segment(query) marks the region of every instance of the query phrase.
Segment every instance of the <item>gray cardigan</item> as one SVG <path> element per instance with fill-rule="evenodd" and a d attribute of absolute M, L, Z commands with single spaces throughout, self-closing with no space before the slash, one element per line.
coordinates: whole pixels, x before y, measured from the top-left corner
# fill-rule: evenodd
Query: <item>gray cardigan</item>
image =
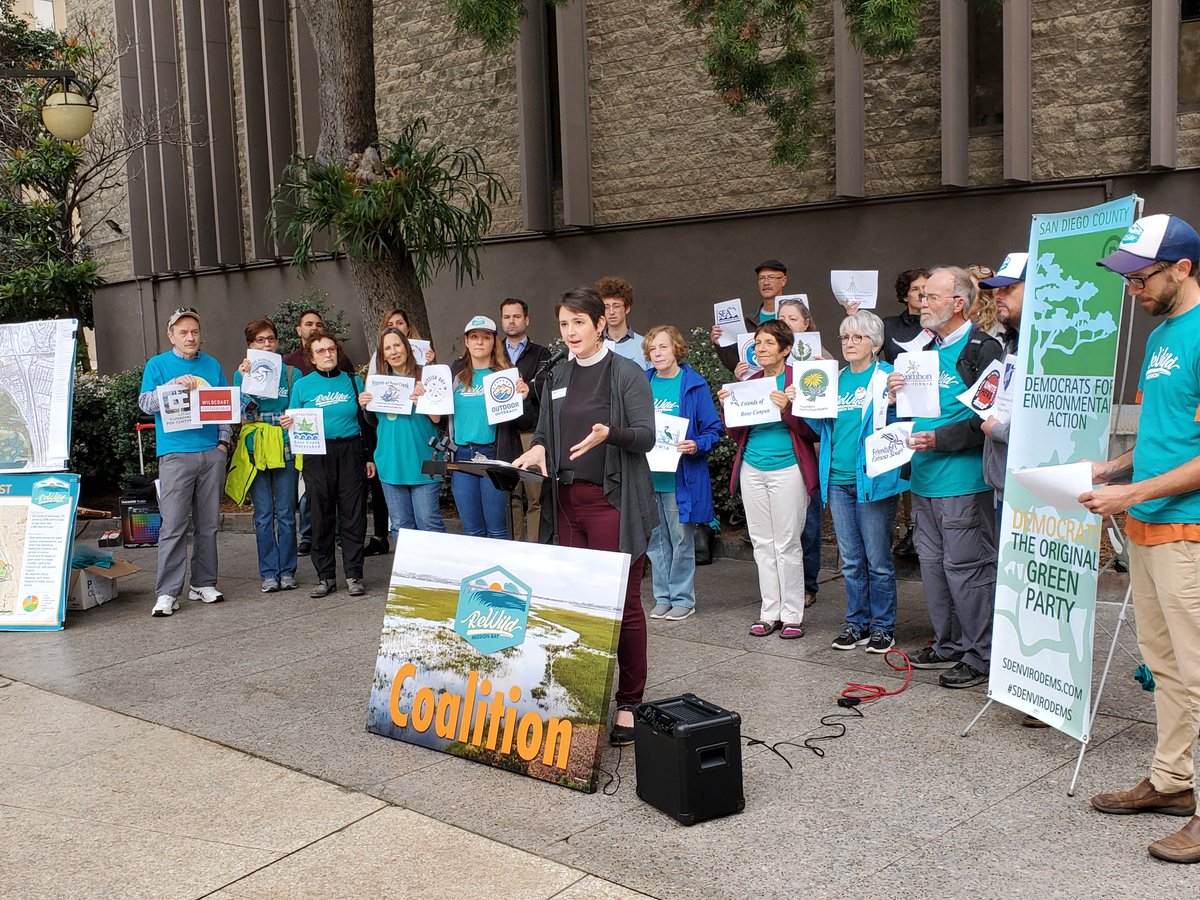
<path fill-rule="evenodd" d="M 635 363 L 614 353 L 611 371 L 611 422 L 609 440 L 603 445 L 605 454 L 604 496 L 620 513 L 619 551 L 629 553 L 634 560 L 645 553 L 652 531 L 659 521 L 652 478 L 645 454 L 655 445 L 653 396 L 645 372 Z M 554 369 L 552 379 L 547 379 L 545 389 L 551 391 L 555 423 L 554 445 L 557 454 L 561 454 L 561 409 L 570 396 L 569 386 L 578 363 L 571 361 Z M 548 426 L 547 399 L 543 394 L 540 417 L 531 444 L 546 446 Z M 547 463 L 553 475 L 558 469 L 558 456 Z M 542 508 L 549 516 L 558 514 L 546 501 Z M 552 395 L 565 389 L 565 393 L 556 397 Z M 549 528 L 543 528 L 543 534 L 550 534 Z"/>

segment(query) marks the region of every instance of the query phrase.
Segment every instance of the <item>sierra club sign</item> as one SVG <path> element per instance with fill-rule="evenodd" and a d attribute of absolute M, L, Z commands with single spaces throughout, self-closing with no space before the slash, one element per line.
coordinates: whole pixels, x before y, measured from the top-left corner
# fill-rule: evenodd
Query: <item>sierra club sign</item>
<path fill-rule="evenodd" d="M 1136 199 L 1132 197 L 1082 210 L 1034 216 L 1031 231 L 1000 536 L 989 696 L 1038 718 L 1081 741 L 1088 742 L 1093 642 L 1101 528 L 1099 517 L 1079 506 L 1066 510 L 1047 505 L 1018 482 L 1013 471 L 1107 458 L 1115 367 L 1125 289 L 1121 278 L 1094 263 L 1114 249 L 1134 219 Z"/>

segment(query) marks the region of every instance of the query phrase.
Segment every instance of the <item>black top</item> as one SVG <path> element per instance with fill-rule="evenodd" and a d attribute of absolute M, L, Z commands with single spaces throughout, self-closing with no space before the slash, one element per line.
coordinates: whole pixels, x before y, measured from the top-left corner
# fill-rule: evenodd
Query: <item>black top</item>
<path fill-rule="evenodd" d="M 593 448 L 573 461 L 569 459 L 569 448 L 584 440 L 591 432 L 594 424 L 609 424 L 611 420 L 611 384 L 612 354 L 608 353 L 606 358 L 591 366 L 581 366 L 573 361 L 571 365 L 575 368 L 571 378 L 568 396 L 562 406 L 560 422 L 561 445 L 559 471 L 572 470 L 576 481 L 585 481 L 600 485 L 604 485 L 605 457 L 602 446 Z"/>
<path fill-rule="evenodd" d="M 900 315 L 884 318 L 884 342 L 879 355 L 890 364 L 894 363 L 896 356 L 905 350 L 898 346 L 897 342 L 909 343 L 924 330 L 920 323 L 920 316 L 912 314 L 906 308 Z"/>

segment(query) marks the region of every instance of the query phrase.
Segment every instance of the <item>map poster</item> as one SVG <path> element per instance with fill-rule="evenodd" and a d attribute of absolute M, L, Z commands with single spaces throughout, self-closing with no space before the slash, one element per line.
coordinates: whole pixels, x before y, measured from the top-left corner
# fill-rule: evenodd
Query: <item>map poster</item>
<path fill-rule="evenodd" d="M 1114 375 L 1125 289 L 1122 278 L 1094 264 L 1113 249 L 1135 218 L 1135 197 L 1085 209 L 1034 217 L 1013 394 L 1007 470 L 1001 523 L 989 696 L 1041 720 L 1085 743 L 1089 740 L 1093 639 L 1101 528 L 1100 519 L 1076 503 L 1052 503 L 1013 473 L 1107 458 Z"/>
<path fill-rule="evenodd" d="M 494 540 L 459 535 L 414 531 L 405 538 L 405 552 L 395 555 L 367 718 L 367 731 L 589 793 L 596 790 L 600 755 L 607 738 L 606 725 L 630 560 L 628 554 L 506 541 L 500 555 Z"/>
<path fill-rule="evenodd" d="M 70 452 L 76 346 L 77 320 L 66 319 L 0 325 L 0 471 L 60 471 L 66 468 Z"/>
<path fill-rule="evenodd" d="M 63 626 L 70 572 L 69 565 L 73 550 L 74 524 L 79 492 L 79 476 L 72 474 L 0 474 L 0 630 L 59 630 Z"/>

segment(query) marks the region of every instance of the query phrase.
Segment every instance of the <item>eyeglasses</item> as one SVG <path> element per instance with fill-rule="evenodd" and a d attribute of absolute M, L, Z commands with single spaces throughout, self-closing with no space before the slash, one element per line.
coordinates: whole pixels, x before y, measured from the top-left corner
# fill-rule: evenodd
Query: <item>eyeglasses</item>
<path fill-rule="evenodd" d="M 839 340 L 843 344 L 854 345 L 858 345 L 862 343 L 864 339 L 864 336 L 859 334 L 845 334 L 840 336 Z"/>
<path fill-rule="evenodd" d="M 336 347 L 325 347 L 323 348 L 317 348 L 312 351 L 316 354 L 335 354 L 337 351 Z"/>
<path fill-rule="evenodd" d="M 1165 263 L 1150 273 L 1143 276 L 1131 275 L 1124 275 L 1122 276 L 1126 284 L 1138 290 L 1144 289 L 1148 281 L 1160 273 L 1172 267 L 1170 263 Z"/>
<path fill-rule="evenodd" d="M 278 339 L 275 335 L 266 335 L 264 336 L 257 336 L 250 342 L 253 344 L 277 343 Z"/>
<path fill-rule="evenodd" d="M 765 276 L 759 276 L 758 281 L 761 282 L 765 282 L 778 281 L 782 280 L 787 276 L 781 275 L 767 275 Z"/>
<path fill-rule="evenodd" d="M 939 295 L 923 293 L 920 296 L 922 300 L 931 303 L 940 303 L 946 300 L 963 299 L 960 295 L 952 295 L 948 297 L 943 297 Z"/>

